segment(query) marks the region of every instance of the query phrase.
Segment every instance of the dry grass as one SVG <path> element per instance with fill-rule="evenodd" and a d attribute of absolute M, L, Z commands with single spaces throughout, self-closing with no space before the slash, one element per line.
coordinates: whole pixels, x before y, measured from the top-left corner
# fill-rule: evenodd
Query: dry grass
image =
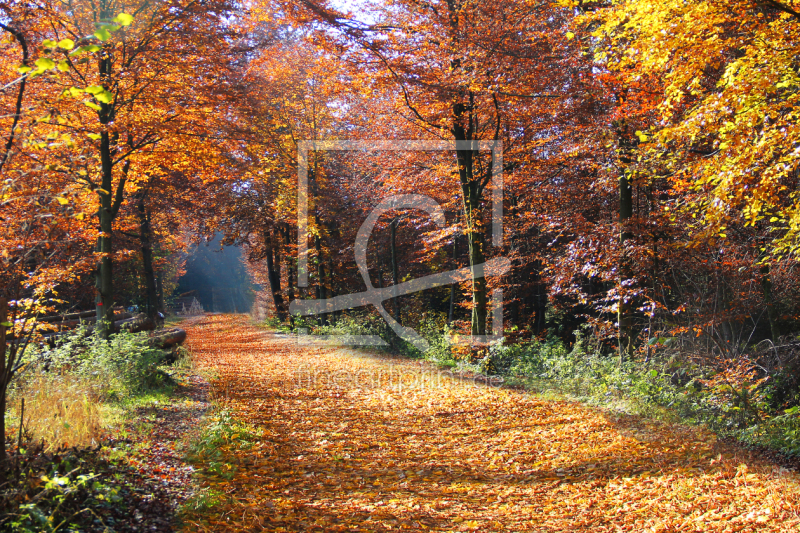
<path fill-rule="evenodd" d="M 72 376 L 35 376 L 19 385 L 8 400 L 14 411 L 9 421 L 15 436 L 18 431 L 21 398 L 25 399 L 24 418 L 24 433 L 35 441 L 44 441 L 46 451 L 62 446 L 83 446 L 95 444 L 99 439 L 102 429 L 100 404 L 88 381 Z"/>

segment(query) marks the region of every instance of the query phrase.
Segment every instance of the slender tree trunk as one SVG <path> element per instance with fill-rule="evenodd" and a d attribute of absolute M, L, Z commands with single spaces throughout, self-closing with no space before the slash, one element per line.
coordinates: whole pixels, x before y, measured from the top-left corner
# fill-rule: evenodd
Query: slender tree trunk
<path fill-rule="evenodd" d="M 456 150 L 459 178 L 462 190 L 469 261 L 473 276 L 472 291 L 472 324 L 471 331 L 473 335 L 485 335 L 487 318 L 487 285 L 485 277 L 477 277 L 474 268 L 485 261 L 484 246 L 484 239 L 481 216 L 482 190 L 480 178 L 475 176 L 474 165 L 477 149 L 471 148 Z M 476 118 L 470 113 L 474 105 L 474 94 L 468 92 L 469 105 L 459 102 L 453 105 L 454 122 L 452 132 L 456 141 L 474 141 Z"/>
<path fill-rule="evenodd" d="M 626 222 L 632 215 L 632 191 L 628 177 L 624 173 L 619 180 L 620 206 L 619 210 L 621 231 L 620 232 L 621 255 L 620 276 L 619 282 L 620 288 L 624 287 L 625 283 L 630 277 L 630 265 L 624 245 L 631 235 L 625 229 Z M 618 307 L 619 339 L 619 354 L 620 362 L 624 361 L 632 355 L 633 345 L 632 332 L 632 302 L 621 296 Z"/>
<path fill-rule="evenodd" d="M 23 104 L 27 81 L 27 74 L 21 78 L 17 94 L 14 112 L 8 137 L 4 148 L 4 152 L 0 160 L 0 172 L 8 160 L 10 156 L 16 139 L 17 127 L 22 116 Z M 20 45 L 22 53 L 21 65 L 27 67 L 29 60 L 29 55 L 26 38 L 20 30 L 0 23 L 0 28 L 13 35 Z"/>
<path fill-rule="evenodd" d="M 770 332 L 773 342 L 777 342 L 781 332 L 778 322 L 778 318 L 773 291 L 773 287 L 771 279 L 770 268 L 769 264 L 763 264 L 760 270 L 761 276 L 761 285 L 765 302 L 767 306 L 767 312 L 770 328 Z"/>
<path fill-rule="evenodd" d="M 317 274 L 318 280 L 316 290 L 316 296 L 318 300 L 322 300 L 326 298 L 326 292 L 324 284 L 325 276 L 324 260 L 322 250 L 322 246 L 320 236 L 315 236 L 315 246 L 317 254 Z M 319 316 L 320 324 L 323 325 L 328 325 L 328 318 L 327 313 L 323 313 Z"/>
<path fill-rule="evenodd" d="M 6 325 L 9 321 L 8 314 L 8 304 L 5 298 L 0 297 L 0 441 L 0 479 L 0 483 L 4 482 L 8 471 L 6 441 L 5 437 L 6 431 L 5 424 L 7 383 L 11 368 L 6 368 L 12 362 L 7 360 Z"/>
<path fill-rule="evenodd" d="M 267 273 L 270 289 L 276 309 L 277 318 L 282 322 L 286 321 L 288 315 L 288 311 L 282 294 L 281 285 L 280 262 L 280 254 L 276 249 L 276 245 L 268 234 L 264 236 L 265 244 L 268 248 L 266 253 Z"/>
<path fill-rule="evenodd" d="M 619 210 L 620 246 L 619 289 L 624 292 L 624 288 L 631 277 L 631 270 L 630 260 L 626 251 L 626 241 L 632 237 L 627 227 L 628 222 L 633 214 L 633 194 L 628 166 L 631 162 L 630 151 L 632 147 L 630 142 L 627 138 L 627 126 L 623 120 L 617 123 L 620 152 L 621 173 L 619 179 Z M 633 331 L 632 302 L 621 295 L 618 304 L 618 349 L 620 364 L 632 356 L 633 350 Z"/>
<path fill-rule="evenodd" d="M 156 277 L 157 296 L 158 308 L 161 312 L 165 310 L 165 306 L 163 288 L 163 283 L 162 279 L 163 273 Z"/>
<path fill-rule="evenodd" d="M 397 256 L 396 237 L 398 223 L 398 219 L 396 218 L 390 223 L 390 252 L 392 272 L 393 290 L 393 299 L 392 297 L 395 317 L 398 323 L 402 324 L 402 313 L 400 305 L 400 299 L 397 293 L 397 288 L 400 282 L 399 277 L 398 260 Z"/>
<path fill-rule="evenodd" d="M 541 272 L 543 267 L 541 263 L 537 262 L 538 267 L 536 288 L 535 303 L 535 313 L 534 330 L 537 335 L 542 333 L 546 327 L 546 314 L 548 298 L 546 286 L 542 280 L 542 276 Z"/>
<path fill-rule="evenodd" d="M 464 192 L 467 209 L 467 242 L 470 266 L 473 273 L 472 296 L 473 301 L 472 312 L 472 324 L 471 331 L 473 335 L 485 335 L 487 318 L 487 283 L 485 277 L 476 275 L 475 267 L 485 262 L 484 247 L 484 237 L 479 214 L 480 198 L 476 182 L 470 182 Z"/>
<path fill-rule="evenodd" d="M 98 336 L 102 339 L 106 339 L 110 336 L 113 320 L 113 277 L 112 246 L 112 224 L 113 220 L 112 207 L 112 165 L 108 132 L 102 132 L 101 137 L 101 153 L 102 177 L 98 211 L 99 233 L 97 240 L 96 250 L 98 254 L 98 261 L 96 269 L 96 329 Z"/>
<path fill-rule="evenodd" d="M 123 166 L 123 173 L 115 193 L 113 186 L 113 154 L 116 150 L 118 139 L 118 133 L 110 134 L 104 127 L 100 137 L 101 189 L 96 191 L 99 195 L 98 219 L 99 231 L 96 247 L 98 258 L 95 272 L 96 300 L 96 332 L 100 339 L 107 339 L 113 328 L 113 269 L 112 224 L 123 200 L 125 183 L 130 165 L 128 160 Z M 114 109 L 108 103 L 101 103 L 98 114 L 99 122 L 105 126 L 114 120 Z M 111 76 L 112 62 L 108 54 L 102 54 L 98 63 L 99 74 L 106 79 Z"/>
<path fill-rule="evenodd" d="M 296 264 L 288 246 L 290 239 L 289 228 L 287 224 L 284 228 L 283 234 L 284 242 L 287 246 L 287 251 L 284 255 L 286 261 L 287 281 L 287 301 L 292 302 L 295 298 L 295 290 L 294 292 L 295 282 L 294 273 L 296 268 Z M 292 327 L 294 318 L 289 314 L 289 322 Z"/>
<path fill-rule="evenodd" d="M 143 263 L 143 273 L 145 288 L 146 314 L 154 323 L 158 323 L 157 317 L 159 311 L 158 298 L 153 260 L 152 241 L 152 235 L 150 217 L 146 205 L 146 198 L 147 194 L 143 189 L 136 194 L 137 202 L 137 212 L 139 219 L 139 229 L 140 245 Z"/>
<path fill-rule="evenodd" d="M 448 322 L 447 320 L 448 327 L 452 327 L 453 319 L 454 321 L 454 308 L 456 293 L 456 284 L 450 284 L 450 291 L 448 311 Z M 458 269 L 457 258 L 457 240 L 458 236 L 454 234 L 453 243 L 453 257 L 454 269 Z"/>

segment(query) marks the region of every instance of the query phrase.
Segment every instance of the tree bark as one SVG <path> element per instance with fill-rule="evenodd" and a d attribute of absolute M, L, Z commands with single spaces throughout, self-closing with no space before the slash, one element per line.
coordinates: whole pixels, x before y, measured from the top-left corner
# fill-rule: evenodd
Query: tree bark
<path fill-rule="evenodd" d="M 113 269 L 112 224 L 122 202 L 129 165 L 127 161 L 123 167 L 123 173 L 115 193 L 113 187 L 113 152 L 117 147 L 118 133 L 111 135 L 106 127 L 114 118 L 114 111 L 111 105 L 101 102 L 98 117 L 103 126 L 100 141 L 101 181 L 99 190 L 94 191 L 99 194 L 98 220 L 99 230 L 96 247 L 98 258 L 95 273 L 97 326 L 97 333 L 100 339 L 107 339 L 111 333 L 113 322 Z M 98 68 L 100 76 L 106 79 L 111 76 L 112 62 L 108 55 L 104 54 L 99 59 Z"/>
<path fill-rule="evenodd" d="M 396 242 L 396 236 L 398 223 L 399 223 L 397 218 L 392 220 L 390 227 L 390 253 L 392 273 L 393 288 L 392 291 L 393 297 L 392 299 L 395 317 L 398 323 L 402 324 L 402 313 L 400 305 L 400 299 L 397 293 L 397 288 L 400 282 L 399 277 L 399 273 Z"/>
<path fill-rule="evenodd" d="M 626 251 L 626 241 L 630 239 L 631 235 L 627 227 L 628 222 L 633 214 L 633 193 L 628 168 L 631 161 L 629 153 L 631 147 L 626 134 L 627 126 L 622 122 L 619 126 L 620 161 L 622 168 L 619 180 L 619 215 L 620 237 L 620 250 L 619 287 L 624 293 L 624 288 L 631 275 L 631 269 L 630 260 Z M 633 350 L 633 334 L 632 303 L 621 294 L 618 305 L 618 322 L 619 326 L 618 341 L 618 347 L 620 364 L 632 356 Z"/>
<path fill-rule="evenodd" d="M 286 263 L 287 279 L 287 301 L 292 302 L 295 298 L 295 279 L 294 275 L 296 268 L 296 262 L 292 256 L 288 247 L 290 240 L 290 230 L 287 224 L 283 229 L 283 234 L 284 242 L 287 246 L 287 251 L 284 255 Z M 289 314 L 289 322 L 293 327 L 293 317 Z"/>
<path fill-rule="evenodd" d="M 102 339 L 107 339 L 110 333 L 110 325 L 112 321 L 111 310 L 113 303 L 113 274 L 112 251 L 112 222 L 113 222 L 111 193 L 112 183 L 112 168 L 110 151 L 109 134 L 103 131 L 101 141 L 102 178 L 98 215 L 99 229 L 100 233 L 97 239 L 96 251 L 99 255 L 96 270 L 96 315 L 98 336 Z"/>
<path fill-rule="evenodd" d="M 486 335 L 487 301 L 487 285 L 485 277 L 477 277 L 474 268 L 485 261 L 484 246 L 484 237 L 480 214 L 482 195 L 482 189 L 480 181 L 474 174 L 474 160 L 477 149 L 456 150 L 459 178 L 462 189 L 463 204 L 465 219 L 469 262 L 473 273 L 472 294 L 473 305 L 471 330 L 473 335 Z M 473 141 L 474 116 L 469 115 L 468 120 L 469 126 L 464 126 L 465 115 L 472 106 L 473 97 L 470 93 L 470 106 L 460 103 L 454 104 L 453 111 L 455 122 L 452 131 L 456 141 Z"/>
<path fill-rule="evenodd" d="M 153 265 L 152 236 L 150 217 L 145 201 L 147 194 L 143 189 L 137 193 L 137 212 L 139 219 L 139 227 L 140 247 L 142 255 L 143 267 L 143 275 L 145 287 L 145 312 L 150 319 L 157 324 L 158 312 L 160 311 L 159 306 L 154 267 Z"/>
<path fill-rule="evenodd" d="M 322 246 L 320 236 L 315 236 L 315 247 L 317 255 L 317 277 L 318 277 L 316 289 L 316 297 L 318 300 L 322 300 L 326 298 L 326 292 L 324 284 L 325 276 L 324 260 L 322 250 Z M 319 316 L 320 325 L 328 325 L 328 313 L 321 313 Z"/>
<path fill-rule="evenodd" d="M 17 126 L 22 115 L 23 101 L 28 77 L 26 73 L 21 79 L 16 100 L 14 114 L 12 120 L 9 134 L 5 146 L 4 152 L 0 161 L 0 172 L 9 158 L 16 138 Z M 0 23 L 0 28 L 9 33 L 11 33 L 20 45 L 22 53 L 21 65 L 27 67 L 29 60 L 29 55 L 26 38 L 20 30 Z"/>
<path fill-rule="evenodd" d="M 0 297 L 0 441 L 0 483 L 4 482 L 6 478 L 6 473 L 8 470 L 6 444 L 5 436 L 6 432 L 5 421 L 6 408 L 7 376 L 11 374 L 9 367 L 7 372 L 7 365 L 10 366 L 11 360 L 7 363 L 6 358 L 7 347 L 6 338 L 6 328 L 5 324 L 8 323 L 8 304 L 5 298 Z"/>
<path fill-rule="evenodd" d="M 454 321 L 454 308 L 456 293 L 456 284 L 450 284 L 450 291 L 448 311 L 448 319 L 447 321 L 448 327 L 452 327 L 453 319 Z M 453 269 L 458 269 L 457 256 L 458 249 L 457 244 L 458 236 L 454 234 L 453 243 Z"/>
<path fill-rule="evenodd" d="M 480 206 L 480 193 L 476 182 L 472 181 L 463 187 L 467 222 L 467 242 L 470 266 L 473 275 L 472 292 L 472 298 L 473 302 L 471 331 L 473 335 L 485 335 L 487 318 L 487 285 L 485 277 L 478 276 L 475 271 L 475 267 L 485 262 L 483 229 L 481 225 L 479 210 Z M 472 157 L 470 157 L 470 167 L 472 164 Z"/>
<path fill-rule="evenodd" d="M 778 322 L 778 317 L 773 291 L 773 287 L 771 279 L 770 268 L 769 264 L 765 264 L 760 268 L 761 278 L 761 285 L 763 294 L 767 308 L 767 312 L 770 328 L 770 332 L 773 342 L 777 342 L 781 334 Z"/>
<path fill-rule="evenodd" d="M 288 310 L 282 293 L 281 284 L 281 262 L 279 250 L 279 244 L 275 243 L 269 234 L 265 234 L 264 238 L 265 244 L 268 247 L 266 252 L 267 274 L 271 292 L 275 306 L 278 319 L 282 322 L 286 321 L 288 314 Z"/>

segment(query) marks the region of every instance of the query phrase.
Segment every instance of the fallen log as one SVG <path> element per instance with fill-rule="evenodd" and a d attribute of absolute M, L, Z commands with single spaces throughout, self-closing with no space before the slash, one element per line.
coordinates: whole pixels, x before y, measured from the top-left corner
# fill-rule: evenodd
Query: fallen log
<path fill-rule="evenodd" d="M 96 310 L 89 310 L 87 311 L 77 312 L 60 315 L 55 315 L 40 317 L 36 320 L 39 322 L 61 322 L 96 317 Z M 114 307 L 113 310 L 115 314 L 126 312 L 123 307 Z"/>
<path fill-rule="evenodd" d="M 119 333 L 123 331 L 132 333 L 155 330 L 156 326 L 154 322 L 148 318 L 143 314 L 133 317 L 115 321 L 113 325 L 113 333 Z M 71 329 L 43 334 L 42 337 L 46 340 L 54 339 L 71 332 Z M 93 332 L 95 325 L 93 322 L 87 322 L 85 330 L 87 335 Z"/>
<path fill-rule="evenodd" d="M 95 315 L 83 318 L 66 320 L 61 322 L 49 322 L 50 325 L 59 329 L 60 330 L 73 329 L 83 324 L 92 324 L 95 320 Z M 115 312 L 114 318 L 115 322 L 124 321 L 133 318 L 132 314 L 125 312 Z"/>
<path fill-rule="evenodd" d="M 186 331 L 180 328 L 171 328 L 173 329 L 163 331 L 149 338 L 148 342 L 151 346 L 162 349 L 167 349 L 179 345 L 184 342 L 187 336 Z"/>
<path fill-rule="evenodd" d="M 114 332 L 118 332 L 125 331 L 133 333 L 143 331 L 151 331 L 156 329 L 156 325 L 154 321 L 143 314 L 140 314 L 134 317 L 114 322 Z"/>

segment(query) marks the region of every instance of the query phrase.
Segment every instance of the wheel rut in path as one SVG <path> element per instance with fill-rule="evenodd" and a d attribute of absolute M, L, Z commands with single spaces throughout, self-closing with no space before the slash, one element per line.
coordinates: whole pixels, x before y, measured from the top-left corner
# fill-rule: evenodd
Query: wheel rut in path
<path fill-rule="evenodd" d="M 522 391 L 492 387 L 458 379 L 419 361 L 366 354 L 352 350 L 297 344 L 296 339 L 255 328 L 244 315 L 211 315 L 189 328 L 188 343 L 197 366 L 213 375 L 212 394 L 238 418 L 255 426 L 259 441 L 246 452 L 225 448 L 237 468 L 232 479 L 209 477 L 205 482 L 229 499 L 209 513 L 202 529 L 213 531 L 732 531 L 794 531 L 800 529 L 800 487 L 797 474 L 756 458 L 702 430 L 621 418 L 571 402 L 546 400 Z"/>

